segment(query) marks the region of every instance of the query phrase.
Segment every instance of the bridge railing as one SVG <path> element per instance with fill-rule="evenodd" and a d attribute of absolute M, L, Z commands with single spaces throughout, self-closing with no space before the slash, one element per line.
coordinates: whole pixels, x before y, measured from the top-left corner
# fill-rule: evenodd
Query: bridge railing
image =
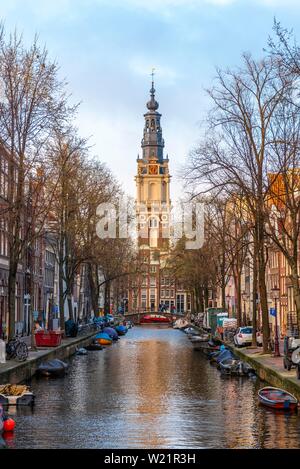
<path fill-rule="evenodd" d="M 140 319 L 145 315 L 150 314 L 166 316 L 166 317 L 173 318 L 173 317 L 177 319 L 185 316 L 185 314 L 179 313 L 162 312 L 154 311 L 148 311 L 146 310 L 141 312 L 125 313 L 125 318 L 137 324 L 140 323 Z"/>

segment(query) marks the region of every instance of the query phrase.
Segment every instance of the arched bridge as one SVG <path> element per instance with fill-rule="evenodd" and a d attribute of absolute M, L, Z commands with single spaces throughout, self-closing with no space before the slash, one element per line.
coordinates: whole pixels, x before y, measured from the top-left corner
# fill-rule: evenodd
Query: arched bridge
<path fill-rule="evenodd" d="M 145 312 L 125 313 L 125 316 L 126 320 L 130 320 L 131 321 L 135 324 L 140 324 L 140 320 L 146 315 L 150 314 L 157 315 L 161 315 L 166 317 L 172 320 L 177 320 L 175 319 L 181 318 L 185 316 L 185 314 L 173 313 L 167 312 L 147 311 L 143 311 Z M 155 323 L 158 324 L 160 323 Z"/>

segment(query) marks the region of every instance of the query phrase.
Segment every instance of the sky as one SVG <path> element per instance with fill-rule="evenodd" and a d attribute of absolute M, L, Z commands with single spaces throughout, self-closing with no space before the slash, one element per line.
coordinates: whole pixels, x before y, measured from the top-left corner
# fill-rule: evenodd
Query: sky
<path fill-rule="evenodd" d="M 186 159 L 199 140 L 207 111 L 211 106 L 205 90 L 211 86 L 217 67 L 226 68 L 239 66 L 243 51 L 250 52 L 259 59 L 271 33 L 274 16 L 285 28 L 292 29 L 300 43 L 300 0 L 0 0 L 0 17 L 5 24 L 7 32 L 16 29 L 23 34 L 25 42 L 29 44 L 37 32 L 41 44 L 46 44 L 50 57 L 59 63 L 61 77 L 66 78 L 73 102 L 81 102 L 76 122 L 81 136 L 88 137 L 92 153 L 108 165 L 128 195 L 135 196 L 136 157 L 141 151 L 140 147 L 144 123 L 144 114 L 151 84 L 150 70 L 155 67 L 155 85 L 165 143 L 165 154 L 169 155 L 170 172 L 172 176 L 171 195 L 173 202 L 182 195 L 182 184 L 181 171 Z"/>

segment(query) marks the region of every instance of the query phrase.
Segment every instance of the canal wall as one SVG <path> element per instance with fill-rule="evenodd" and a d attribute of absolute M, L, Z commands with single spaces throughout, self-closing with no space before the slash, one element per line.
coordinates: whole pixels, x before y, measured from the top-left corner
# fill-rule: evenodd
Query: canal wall
<path fill-rule="evenodd" d="M 253 353 L 247 353 L 247 349 L 243 350 L 237 348 L 227 343 L 223 343 L 227 348 L 231 349 L 234 354 L 252 366 L 261 380 L 265 381 L 272 386 L 282 388 L 291 393 L 300 401 L 300 380 L 296 378 L 296 373 L 295 369 L 288 371 L 283 368 L 282 363 L 282 358 L 276 358 L 265 355 L 253 356 Z"/>
<path fill-rule="evenodd" d="M 0 384 L 7 384 L 5 383 L 17 384 L 29 380 L 36 372 L 39 366 L 42 362 L 56 358 L 62 360 L 68 358 L 76 352 L 77 347 L 83 347 L 89 344 L 96 333 L 94 332 L 83 336 L 72 338 L 68 338 L 63 340 L 61 345 L 51 348 L 43 349 L 39 348 L 37 352 L 30 352 L 27 360 L 23 362 L 18 362 L 14 360 L 9 360 L 4 364 L 0 364 Z"/>

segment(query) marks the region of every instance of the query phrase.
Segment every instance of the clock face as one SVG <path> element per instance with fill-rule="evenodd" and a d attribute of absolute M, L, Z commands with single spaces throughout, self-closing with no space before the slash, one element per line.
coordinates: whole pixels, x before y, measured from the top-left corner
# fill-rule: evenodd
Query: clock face
<path fill-rule="evenodd" d="M 149 165 L 149 174 L 158 174 L 158 166 L 156 165 Z"/>

